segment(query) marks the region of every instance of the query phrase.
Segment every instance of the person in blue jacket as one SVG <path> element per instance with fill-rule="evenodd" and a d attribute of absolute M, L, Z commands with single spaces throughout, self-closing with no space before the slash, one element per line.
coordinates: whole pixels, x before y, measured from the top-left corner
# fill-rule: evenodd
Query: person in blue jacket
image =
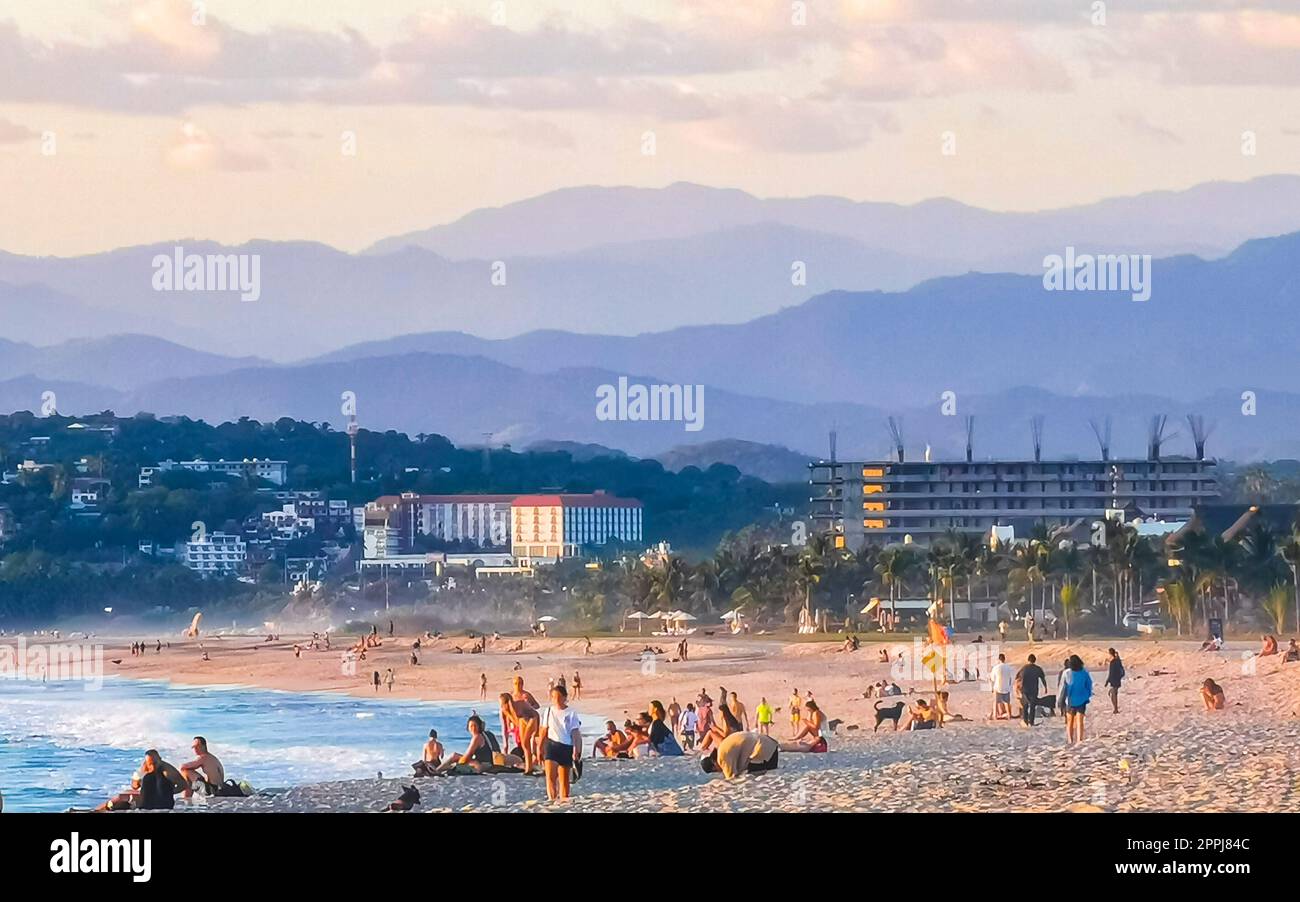
<path fill-rule="evenodd" d="M 1093 682 L 1079 655 L 1070 655 L 1069 660 L 1069 669 L 1064 672 L 1058 699 L 1058 709 L 1064 712 L 1068 745 L 1083 741 L 1085 734 L 1084 724 L 1087 705 L 1093 694 Z"/>

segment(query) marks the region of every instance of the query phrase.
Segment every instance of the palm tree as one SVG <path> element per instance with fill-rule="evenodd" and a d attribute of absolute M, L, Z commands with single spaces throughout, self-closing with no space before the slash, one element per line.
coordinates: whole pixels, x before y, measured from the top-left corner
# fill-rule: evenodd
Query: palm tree
<path fill-rule="evenodd" d="M 1278 552 L 1290 568 L 1295 596 L 1297 623 L 1297 630 L 1300 631 L 1300 581 L 1297 577 L 1300 570 L 1300 530 L 1294 530 L 1284 542 L 1279 545 Z"/>
<path fill-rule="evenodd" d="M 1275 633 L 1284 633 L 1291 592 L 1284 584 L 1277 584 L 1269 590 L 1261 605 L 1261 609 L 1273 624 Z"/>
<path fill-rule="evenodd" d="M 904 583 L 908 572 L 912 566 L 911 556 L 904 548 L 890 548 L 882 551 L 874 570 L 889 591 L 891 618 L 896 617 L 896 600 L 899 594 L 899 589 Z"/>

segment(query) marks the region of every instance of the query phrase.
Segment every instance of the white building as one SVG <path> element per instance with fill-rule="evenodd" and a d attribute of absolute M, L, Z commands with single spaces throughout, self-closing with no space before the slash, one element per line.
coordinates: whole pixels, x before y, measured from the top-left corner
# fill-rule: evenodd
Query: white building
<path fill-rule="evenodd" d="M 245 569 L 247 557 L 247 546 L 240 536 L 221 533 L 213 533 L 198 541 L 186 542 L 185 566 L 205 576 L 214 575 L 234 575 L 240 573 Z"/>
<path fill-rule="evenodd" d="M 216 460 L 162 461 L 155 467 L 142 467 L 138 482 L 140 487 L 150 486 L 159 473 L 175 470 L 188 470 L 194 472 L 209 472 L 220 475 L 263 480 L 282 486 L 288 482 L 288 462 L 255 458 L 236 461 Z"/>

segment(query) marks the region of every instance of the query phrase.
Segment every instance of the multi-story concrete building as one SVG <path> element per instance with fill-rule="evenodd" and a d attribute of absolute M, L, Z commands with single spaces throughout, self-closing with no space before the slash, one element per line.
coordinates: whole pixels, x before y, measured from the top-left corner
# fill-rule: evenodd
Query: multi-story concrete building
<path fill-rule="evenodd" d="M 185 566 L 206 576 L 237 575 L 245 569 L 247 557 L 247 546 L 240 536 L 221 533 L 212 533 L 199 540 L 186 542 Z"/>
<path fill-rule="evenodd" d="M 288 481 L 288 462 L 256 458 L 237 461 L 216 460 L 162 461 L 155 467 L 142 467 L 138 479 L 138 486 L 145 487 L 152 485 L 155 477 L 160 473 L 178 469 L 196 472 L 209 472 L 225 476 L 234 476 L 244 478 L 265 480 L 275 485 L 285 485 Z"/>
<path fill-rule="evenodd" d="M 995 526 L 1017 525 L 1019 531 L 1042 521 L 1050 526 L 1072 525 L 1084 519 L 1101 519 L 1107 511 L 1132 505 L 1161 520 L 1187 519 L 1195 506 L 1219 497 L 1212 459 L 1143 459 L 978 461 L 819 461 L 810 464 L 811 515 L 818 529 L 835 535 L 837 543 L 855 550 L 868 543 L 885 544 L 908 539 L 923 544 L 949 530 L 984 534 Z"/>
<path fill-rule="evenodd" d="M 597 492 L 592 494 L 528 495 L 516 497 L 511 506 L 511 549 L 520 561 L 551 560 L 580 556 L 584 547 L 604 545 L 612 540 L 628 543 L 639 543 L 642 539 L 642 502 Z"/>
<path fill-rule="evenodd" d="M 365 523 L 367 527 L 381 522 L 392 530 L 401 549 L 408 550 L 414 547 L 417 535 L 449 542 L 467 542 L 480 547 L 505 547 L 509 545 L 511 505 L 516 495 L 421 495 L 414 493 L 405 493 L 399 496 L 383 496 L 368 504 L 365 510 Z"/>

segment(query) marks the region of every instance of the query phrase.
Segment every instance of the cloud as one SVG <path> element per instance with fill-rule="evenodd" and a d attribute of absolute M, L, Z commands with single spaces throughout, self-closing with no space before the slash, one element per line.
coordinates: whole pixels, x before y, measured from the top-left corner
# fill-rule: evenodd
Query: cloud
<path fill-rule="evenodd" d="M 1116 120 L 1127 129 L 1136 134 L 1150 139 L 1158 143 L 1171 144 L 1181 144 L 1185 143 L 1183 138 L 1169 130 L 1153 124 L 1140 113 L 1133 111 L 1118 111 L 1115 115 Z"/>
<path fill-rule="evenodd" d="M 215 171 L 234 172 L 244 172 L 265 170 L 270 168 L 269 160 L 261 153 L 232 148 L 200 127 L 188 122 L 179 128 L 164 150 L 164 161 L 168 167 L 178 171 L 195 172 Z"/>
<path fill-rule="evenodd" d="M 704 143 L 728 150 L 753 150 L 782 153 L 824 153 L 850 149 L 867 143 L 880 131 L 895 131 L 899 127 L 896 118 L 890 112 L 852 104 L 828 104 L 813 100 L 776 97 L 759 99 L 743 99 L 725 116 L 697 127 L 698 136 Z"/>

